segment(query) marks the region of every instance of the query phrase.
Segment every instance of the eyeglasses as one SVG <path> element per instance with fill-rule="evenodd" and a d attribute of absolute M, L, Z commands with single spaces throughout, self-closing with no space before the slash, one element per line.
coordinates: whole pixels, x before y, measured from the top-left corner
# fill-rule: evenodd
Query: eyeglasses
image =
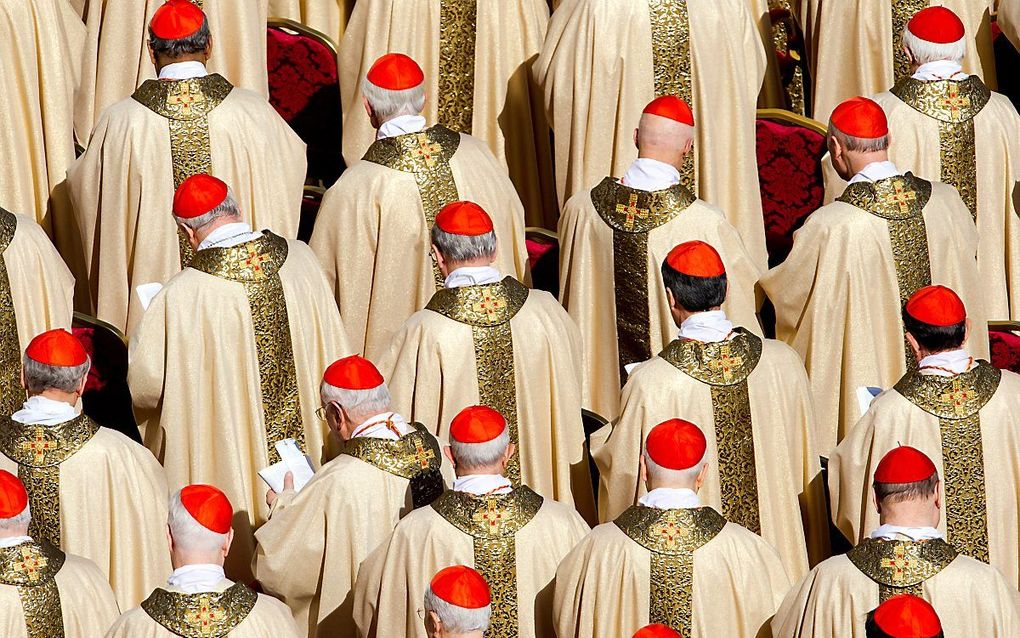
<path fill-rule="evenodd" d="M 419 618 L 419 619 L 424 620 L 426 616 L 426 610 L 421 608 L 420 608 L 418 609 L 417 610 L 417 614 Z"/>
<path fill-rule="evenodd" d="M 338 413 L 340 412 L 340 406 L 335 402 L 330 402 L 324 406 L 320 406 L 315 410 L 315 414 L 317 418 L 323 421 L 326 421 L 329 408 L 335 405 Z"/>

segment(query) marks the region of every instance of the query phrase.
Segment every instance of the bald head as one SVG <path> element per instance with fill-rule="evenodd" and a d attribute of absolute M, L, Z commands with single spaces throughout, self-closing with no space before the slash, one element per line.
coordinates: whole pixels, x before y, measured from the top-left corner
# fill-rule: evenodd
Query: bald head
<path fill-rule="evenodd" d="M 635 132 L 635 143 L 638 149 L 639 157 L 653 159 L 675 166 L 678 170 L 682 168 L 684 158 L 690 151 L 693 146 L 694 134 L 694 127 L 665 117 L 644 112 L 641 117 L 639 125 Z"/>

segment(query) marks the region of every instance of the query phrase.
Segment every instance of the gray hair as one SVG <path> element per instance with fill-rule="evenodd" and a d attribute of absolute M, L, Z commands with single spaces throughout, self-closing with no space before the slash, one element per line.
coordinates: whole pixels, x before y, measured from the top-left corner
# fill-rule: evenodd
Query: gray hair
<path fill-rule="evenodd" d="M 219 534 L 210 530 L 197 521 L 184 506 L 181 500 L 181 490 L 177 490 L 170 499 L 168 518 L 168 525 L 175 544 L 186 550 L 204 552 L 212 552 L 221 548 L 226 542 L 228 534 Z"/>
<path fill-rule="evenodd" d="M 838 129 L 830 120 L 828 127 L 828 135 L 838 140 L 846 150 L 853 152 L 859 152 L 866 153 L 887 150 L 889 146 L 889 138 L 888 134 L 878 138 L 862 138 L 849 135 Z"/>
<path fill-rule="evenodd" d="M 491 260 L 495 257 L 497 243 L 494 231 L 476 236 L 470 236 L 451 234 L 441 229 L 438 225 L 433 225 L 431 232 L 431 240 L 445 260 L 452 262 L 461 262 L 484 258 Z"/>
<path fill-rule="evenodd" d="M 81 382 L 89 372 L 91 364 L 91 357 L 79 366 L 54 366 L 41 363 L 34 360 L 25 355 L 23 359 L 23 375 L 28 392 L 38 394 L 48 390 L 56 390 L 69 393 L 76 392 Z"/>
<path fill-rule="evenodd" d="M 508 449 L 510 442 L 509 427 L 505 427 L 502 433 L 490 441 L 482 443 L 468 443 L 458 442 L 451 435 L 450 440 L 451 452 L 458 466 L 468 469 L 484 467 L 493 465 L 502 459 Z"/>
<path fill-rule="evenodd" d="M 345 409 L 350 417 L 355 418 L 370 417 L 388 411 L 392 401 L 388 386 L 384 383 L 377 387 L 367 390 L 353 390 L 336 387 L 323 381 L 320 385 L 320 398 L 324 406 L 332 402 L 336 402 Z"/>
<path fill-rule="evenodd" d="M 424 607 L 426 611 L 435 612 L 443 624 L 445 629 L 451 633 L 462 634 L 473 632 L 485 631 L 489 628 L 491 612 L 491 604 L 477 609 L 471 609 L 452 605 L 435 594 L 430 586 L 424 594 Z"/>
<path fill-rule="evenodd" d="M 945 44 L 934 43 L 922 39 L 910 32 L 909 28 L 905 28 L 903 34 L 903 45 L 911 54 L 918 65 L 941 60 L 947 60 L 959 62 L 966 56 L 966 37 L 962 38 L 956 42 Z"/>
<path fill-rule="evenodd" d="M 187 37 L 176 39 L 165 39 L 157 37 L 150 27 L 148 31 L 150 45 L 154 54 L 174 58 L 204 52 L 209 45 L 211 34 L 207 16 L 198 31 Z"/>
<path fill-rule="evenodd" d="M 8 518 L 0 518 L 0 530 L 7 531 L 12 531 L 27 530 L 31 520 L 30 506 L 26 504 L 25 509 L 16 516 Z"/>
<path fill-rule="evenodd" d="M 692 467 L 684 470 L 675 470 L 663 467 L 653 461 L 647 451 L 643 452 L 647 473 L 649 479 L 653 479 L 657 482 L 669 485 L 693 485 L 706 464 L 705 456 Z"/>
<path fill-rule="evenodd" d="M 413 116 L 421 114 L 424 108 L 425 100 L 425 89 L 424 82 L 416 87 L 400 90 L 391 90 L 380 87 L 369 81 L 366 76 L 361 85 L 362 93 L 371 107 L 378 121 L 383 122 L 399 116 L 408 115 Z"/>
<path fill-rule="evenodd" d="M 873 482 L 873 488 L 875 492 L 877 501 L 881 503 L 887 500 L 891 502 L 898 502 L 928 498 L 934 495 L 939 482 L 939 474 L 937 470 L 932 476 L 925 480 L 908 483 L 889 483 Z"/>
<path fill-rule="evenodd" d="M 227 195 L 223 202 L 210 211 L 200 216 L 192 218 L 183 218 L 174 216 L 175 221 L 193 230 L 198 230 L 210 223 L 217 218 L 236 217 L 241 217 L 241 209 L 232 191 L 228 186 Z"/>

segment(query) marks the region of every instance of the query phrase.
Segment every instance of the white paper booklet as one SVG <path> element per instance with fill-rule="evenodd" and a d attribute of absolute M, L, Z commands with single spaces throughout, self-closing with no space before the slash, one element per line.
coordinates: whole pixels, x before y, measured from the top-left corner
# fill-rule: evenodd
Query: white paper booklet
<path fill-rule="evenodd" d="M 299 493 L 313 476 L 314 472 L 310 459 L 300 451 L 294 439 L 286 439 L 276 443 L 276 448 L 280 455 L 281 461 L 259 471 L 258 474 L 271 489 L 279 494 L 284 491 L 284 479 L 287 472 L 292 472 L 294 479 L 294 490 Z"/>

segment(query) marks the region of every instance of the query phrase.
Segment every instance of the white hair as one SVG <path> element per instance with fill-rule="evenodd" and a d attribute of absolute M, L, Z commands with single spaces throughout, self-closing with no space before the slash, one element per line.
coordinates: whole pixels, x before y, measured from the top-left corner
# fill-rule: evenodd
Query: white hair
<path fill-rule="evenodd" d="M 703 457 L 693 467 L 683 470 L 675 470 L 663 467 L 653 461 L 646 450 L 644 456 L 648 478 L 662 484 L 671 485 L 683 485 L 681 486 L 693 485 L 706 464 L 707 451 Z"/>
<path fill-rule="evenodd" d="M 481 608 L 475 609 L 463 608 L 447 602 L 434 593 L 430 586 L 424 596 L 424 608 L 428 611 L 435 612 L 448 632 L 458 634 L 482 631 L 486 631 L 489 627 L 491 612 L 491 604 Z"/>
<path fill-rule="evenodd" d="M 918 65 L 941 60 L 959 62 L 966 56 L 966 36 L 955 42 L 946 44 L 934 43 L 921 39 L 912 33 L 909 28 L 905 28 L 903 34 L 903 45 L 911 54 Z"/>
<path fill-rule="evenodd" d="M 836 127 L 830 120 L 828 128 L 828 135 L 837 139 L 843 146 L 847 150 L 853 152 L 869 153 L 887 150 L 889 146 L 889 138 L 888 134 L 884 136 L 876 138 L 864 138 L 848 135 Z"/>
<path fill-rule="evenodd" d="M 171 498 L 169 505 L 168 524 L 175 544 L 188 551 L 211 552 L 218 550 L 226 543 L 228 534 L 220 534 L 210 530 L 197 521 L 185 507 L 181 499 L 181 490 L 177 490 Z"/>
<path fill-rule="evenodd" d="M 232 191 L 228 186 L 227 194 L 224 201 L 210 211 L 200 216 L 192 218 L 182 218 L 175 215 L 174 218 L 177 222 L 193 230 L 197 230 L 205 226 L 210 223 L 215 219 L 225 217 L 241 217 L 241 212 L 240 207 Z"/>
<path fill-rule="evenodd" d="M 335 402 L 344 408 L 351 418 L 358 418 L 369 417 L 388 411 L 391 404 L 391 395 L 385 382 L 376 388 L 365 390 L 353 390 L 336 387 L 323 381 L 320 385 L 320 398 L 323 405 Z"/>
<path fill-rule="evenodd" d="M 469 469 L 490 466 L 500 461 L 508 449 L 510 442 L 509 427 L 505 427 L 502 433 L 490 441 L 482 443 L 468 443 L 458 442 L 451 435 L 450 444 L 452 454 L 458 466 Z"/>
<path fill-rule="evenodd" d="M 493 260 L 496 252 L 497 242 L 494 231 L 475 236 L 461 235 L 449 233 L 441 229 L 438 225 L 434 225 L 431 231 L 431 240 L 445 260 L 452 262 L 464 262 L 482 258 Z"/>
<path fill-rule="evenodd" d="M 55 366 L 38 362 L 25 355 L 23 359 L 23 374 L 27 390 L 34 395 L 49 390 L 57 390 L 69 393 L 75 392 L 83 379 L 89 372 L 91 365 L 91 359 L 78 366 Z"/>
<path fill-rule="evenodd" d="M 391 90 L 380 87 L 369 81 L 366 76 L 361 85 L 362 93 L 371 107 L 378 121 L 383 122 L 404 115 L 418 115 L 422 112 L 425 102 L 425 89 L 424 82 L 415 87 L 402 90 Z"/>
<path fill-rule="evenodd" d="M 15 531 L 27 529 L 31 520 L 30 506 L 26 504 L 25 508 L 21 513 L 9 518 L 0 518 L 0 530 L 7 531 Z"/>

